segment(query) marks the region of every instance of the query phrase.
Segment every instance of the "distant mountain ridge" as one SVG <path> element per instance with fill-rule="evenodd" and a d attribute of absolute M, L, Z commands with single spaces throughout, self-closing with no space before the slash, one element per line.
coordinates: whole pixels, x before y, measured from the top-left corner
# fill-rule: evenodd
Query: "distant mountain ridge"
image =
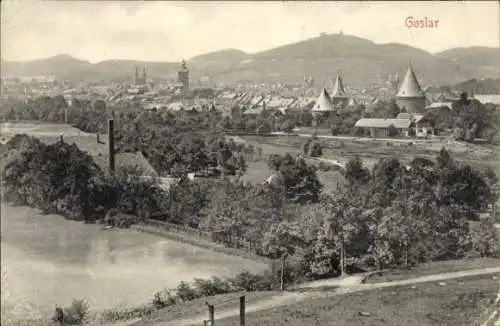
<path fill-rule="evenodd" d="M 498 48 L 473 47 L 467 48 L 456 48 L 434 54 L 425 51 L 421 49 L 398 43 L 378 44 L 366 39 L 342 34 L 332 34 L 317 37 L 252 54 L 235 49 L 226 49 L 196 56 L 187 61 L 193 80 L 208 76 L 217 83 L 268 82 L 296 83 L 302 82 L 305 76 L 312 76 L 320 87 L 341 72 L 347 85 L 364 85 L 386 79 L 387 75 L 397 72 L 402 77 L 410 61 L 422 83 L 445 84 L 454 84 L 474 78 L 500 78 L 500 52 Z M 105 81 L 131 82 L 136 67 L 146 66 L 150 79 L 174 79 L 181 62 L 145 62 L 130 60 L 107 60 L 95 64 L 66 55 L 58 55 L 50 58 L 21 62 L 2 61 L 2 76 L 21 76 L 54 75 L 59 79 L 68 80 L 73 82 L 84 81 L 94 82 Z"/>

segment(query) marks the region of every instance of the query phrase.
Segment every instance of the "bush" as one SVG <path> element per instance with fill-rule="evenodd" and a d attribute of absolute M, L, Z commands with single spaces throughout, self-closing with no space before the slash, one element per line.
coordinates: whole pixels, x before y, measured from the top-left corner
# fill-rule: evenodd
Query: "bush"
<path fill-rule="evenodd" d="M 197 296 L 203 297 L 207 296 L 211 296 L 231 292 L 231 287 L 228 281 L 219 279 L 218 277 L 213 277 L 209 280 L 199 279 L 194 279 L 194 286 L 196 289 Z"/>
<path fill-rule="evenodd" d="M 314 142 L 311 147 L 310 150 L 310 156 L 313 157 L 318 157 L 322 155 L 322 148 L 320 143 L 318 142 Z"/>
<path fill-rule="evenodd" d="M 75 299 L 69 307 L 63 309 L 63 313 L 64 323 L 75 325 L 80 325 L 84 323 L 89 315 L 89 309 L 88 302 L 84 299 Z"/>
<path fill-rule="evenodd" d="M 262 275 L 256 275 L 245 271 L 239 274 L 234 278 L 230 280 L 231 283 L 235 289 L 243 290 L 248 291 L 267 291 L 272 290 L 276 288 L 276 281 L 274 276 L 269 272 Z"/>
<path fill-rule="evenodd" d="M 152 305 L 157 309 L 160 309 L 169 306 L 174 305 L 178 302 L 177 297 L 171 294 L 171 292 L 167 290 L 164 291 L 155 293 L 152 301 Z"/>
<path fill-rule="evenodd" d="M 184 302 L 193 300 L 193 299 L 197 298 L 197 294 L 195 289 L 191 288 L 189 284 L 187 282 L 181 281 L 183 282 L 180 282 L 176 289 L 176 295 Z"/>
<path fill-rule="evenodd" d="M 390 137 L 397 137 L 399 135 L 399 131 L 398 130 L 395 126 L 391 124 L 391 126 L 390 124 L 388 128 L 387 135 Z"/>

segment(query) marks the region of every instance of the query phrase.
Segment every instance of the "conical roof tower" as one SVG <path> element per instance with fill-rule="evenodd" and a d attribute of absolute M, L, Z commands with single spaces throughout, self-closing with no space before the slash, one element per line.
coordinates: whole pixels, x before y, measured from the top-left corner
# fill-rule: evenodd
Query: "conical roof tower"
<path fill-rule="evenodd" d="M 425 93 L 420 86 L 410 63 L 406 74 L 402 82 L 396 95 L 396 103 L 400 110 L 404 110 L 408 113 L 412 114 L 417 113 L 422 113 L 425 111 L 426 101 Z"/>
<path fill-rule="evenodd" d="M 401 98 L 425 98 L 425 95 L 420 86 L 410 63 L 406 74 L 397 93 L 396 97 Z"/>
<path fill-rule="evenodd" d="M 345 91 L 342 79 L 339 73 L 337 73 L 337 74 L 334 86 L 332 92 L 332 98 L 346 98 L 348 97 L 346 92 Z"/>
<path fill-rule="evenodd" d="M 326 89 L 324 88 L 323 88 L 315 104 L 312 109 L 313 112 L 324 112 L 333 111 L 333 105 L 330 97 Z"/>

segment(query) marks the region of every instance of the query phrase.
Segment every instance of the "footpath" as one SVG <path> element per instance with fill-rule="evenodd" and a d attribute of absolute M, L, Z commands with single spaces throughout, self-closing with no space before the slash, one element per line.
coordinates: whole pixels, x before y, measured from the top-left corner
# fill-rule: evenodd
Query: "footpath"
<path fill-rule="evenodd" d="M 350 276 L 340 279 L 330 279 L 305 283 L 299 286 L 295 287 L 295 290 L 303 289 L 308 291 L 301 292 L 299 291 L 280 293 L 270 298 L 246 305 L 246 312 L 250 313 L 262 310 L 266 310 L 307 300 L 322 298 L 351 293 L 396 286 L 441 281 L 466 277 L 497 274 L 500 273 L 500 267 L 495 267 L 472 270 L 445 273 L 398 281 L 375 283 L 366 284 L 362 283 L 366 275 L 360 275 Z M 173 321 L 156 323 L 155 326 L 180 326 L 203 325 L 203 321 L 207 318 L 205 314 Z M 217 311 L 217 319 L 222 319 L 239 315 L 239 308 L 229 308 L 229 309 Z M 324 292 L 317 289 L 327 287 L 331 287 L 333 291 Z M 492 319 L 497 321 L 494 326 L 500 326 L 500 320 Z M 137 323 L 137 321 L 126 324 L 131 326 Z"/>

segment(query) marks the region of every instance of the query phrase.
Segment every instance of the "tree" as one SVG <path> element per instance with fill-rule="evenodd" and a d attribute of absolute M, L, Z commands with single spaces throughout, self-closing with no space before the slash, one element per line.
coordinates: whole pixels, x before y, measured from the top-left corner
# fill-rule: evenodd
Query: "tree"
<path fill-rule="evenodd" d="M 390 137 L 397 137 L 399 134 L 399 132 L 397 128 L 392 124 L 390 124 L 387 131 L 387 135 Z"/>
<path fill-rule="evenodd" d="M 363 166 L 363 162 L 359 156 L 357 156 L 349 160 L 344 171 L 344 175 L 347 181 L 352 184 L 365 184 L 370 178 L 370 174 L 368 169 Z"/>
<path fill-rule="evenodd" d="M 322 155 L 322 147 L 320 143 L 318 142 L 314 142 L 312 145 L 310 152 L 311 157 L 318 157 Z"/>
<path fill-rule="evenodd" d="M 280 162 L 276 165 L 284 185 L 286 197 L 291 201 L 297 203 L 301 203 L 314 202 L 318 201 L 323 186 L 318 179 L 314 168 L 307 165 L 303 158 L 294 158 L 288 154 L 281 158 Z"/>
<path fill-rule="evenodd" d="M 295 126 L 295 122 L 290 119 L 286 119 L 281 125 L 280 128 L 283 132 L 287 133 L 291 133 L 293 130 Z"/>

